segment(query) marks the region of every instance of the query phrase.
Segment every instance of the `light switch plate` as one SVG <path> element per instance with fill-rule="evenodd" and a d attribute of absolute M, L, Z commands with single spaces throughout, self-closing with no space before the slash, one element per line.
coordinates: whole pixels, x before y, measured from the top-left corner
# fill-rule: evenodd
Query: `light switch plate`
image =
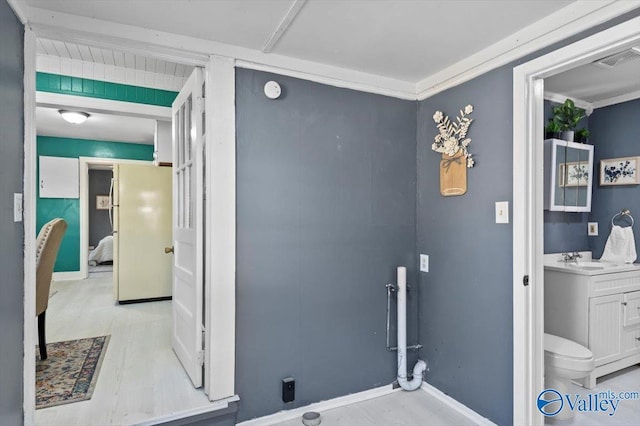
<path fill-rule="evenodd" d="M 21 193 L 14 193 L 14 222 L 22 222 L 23 214 L 23 194 Z"/>
<path fill-rule="evenodd" d="M 598 236 L 598 222 L 588 222 L 588 236 Z"/>
<path fill-rule="evenodd" d="M 509 223 L 509 201 L 504 201 L 500 202 L 495 202 L 495 210 L 496 220 L 495 218 L 496 223 L 500 223 L 507 224 Z"/>
<path fill-rule="evenodd" d="M 429 272 L 429 256 L 424 254 L 420 254 L 420 271 L 423 272 Z"/>

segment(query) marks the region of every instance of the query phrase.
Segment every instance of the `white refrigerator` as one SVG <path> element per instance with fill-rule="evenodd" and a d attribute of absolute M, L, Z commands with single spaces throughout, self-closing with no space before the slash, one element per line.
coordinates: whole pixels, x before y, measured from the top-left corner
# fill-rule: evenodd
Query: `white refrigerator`
<path fill-rule="evenodd" d="M 113 212 L 114 262 L 113 283 L 115 300 L 120 303 L 128 303 L 166 299 L 172 296 L 172 269 L 173 261 L 171 253 L 165 253 L 165 248 L 172 246 L 172 168 L 135 164 L 120 164 L 114 166 L 111 196 Z"/>

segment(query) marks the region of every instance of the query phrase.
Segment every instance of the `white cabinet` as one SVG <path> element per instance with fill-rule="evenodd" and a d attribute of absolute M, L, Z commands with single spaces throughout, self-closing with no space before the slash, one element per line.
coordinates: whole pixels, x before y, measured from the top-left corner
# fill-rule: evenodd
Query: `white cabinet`
<path fill-rule="evenodd" d="M 640 362 L 640 267 L 631 271 L 610 273 L 597 273 L 581 274 L 549 269 L 545 269 L 544 290 L 545 332 L 569 339 L 589 348 L 594 353 L 595 369 L 592 375 L 585 379 L 585 386 L 590 389 L 596 385 L 596 378 L 630 366 Z"/>
<path fill-rule="evenodd" d="M 544 180 L 544 209 L 554 211 L 579 212 L 587 212 L 591 210 L 591 203 L 593 176 L 593 146 L 556 139 L 549 139 L 544 141 L 544 161 L 545 165 Z"/>
<path fill-rule="evenodd" d="M 592 351 L 596 365 L 602 365 L 620 359 L 622 355 L 621 343 L 622 337 L 620 331 L 622 327 L 621 322 L 622 313 L 621 309 L 622 303 L 622 294 L 614 294 L 607 296 L 594 297 L 589 299 L 589 349 Z"/>
<path fill-rule="evenodd" d="M 161 165 L 168 166 L 172 164 L 172 123 L 169 121 L 157 121 L 155 126 L 154 143 L 154 163 L 157 165 Z"/>
<path fill-rule="evenodd" d="M 40 198 L 79 198 L 79 162 L 78 158 L 65 158 L 59 157 L 39 156 L 39 194 Z"/>

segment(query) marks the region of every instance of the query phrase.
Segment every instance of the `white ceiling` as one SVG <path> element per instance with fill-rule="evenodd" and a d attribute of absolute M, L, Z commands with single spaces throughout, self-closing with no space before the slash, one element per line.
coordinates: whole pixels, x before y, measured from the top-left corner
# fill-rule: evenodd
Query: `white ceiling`
<path fill-rule="evenodd" d="M 410 84 L 418 88 L 432 77 L 440 78 L 471 58 L 483 57 L 484 52 L 494 48 L 506 52 L 545 32 L 531 30 L 544 19 L 552 20 L 541 26 L 547 32 L 566 24 L 578 10 L 593 7 L 588 2 L 524 0 L 219 0 L 211 1 L 163 0 L 13 0 L 26 4 L 41 23 L 47 21 L 71 24 L 80 19 L 99 19 L 90 23 L 92 30 L 111 31 L 108 22 L 144 29 L 150 37 L 165 37 L 166 33 L 182 36 L 233 46 L 266 55 L 254 58 L 278 57 L 337 67 Z M 120 52 L 78 44 L 42 39 L 37 44 L 38 54 L 79 60 L 183 77 L 189 74 L 191 67 L 155 59 L 139 53 Z M 618 76 L 623 67 L 609 71 L 585 66 L 546 80 L 546 89 L 590 102 L 635 90 L 638 82 L 636 70 Z M 152 142 L 152 128 L 142 123 L 120 124 L 114 116 L 101 117 L 96 113 L 96 119 L 84 129 L 70 128 L 78 138 Z M 38 126 L 39 134 L 68 135 L 53 113 L 38 112 L 47 121 Z M 269 50 L 264 46 L 275 38 L 276 42 Z M 182 47 L 189 50 L 190 44 L 181 39 Z M 102 119 L 110 123 L 100 129 Z M 88 133 L 81 137 L 79 131 Z"/>
<path fill-rule="evenodd" d="M 191 74 L 193 67 L 128 52 L 117 51 L 91 46 L 42 38 L 37 38 L 36 51 L 38 55 L 44 55 L 108 65 L 130 69 L 187 78 Z"/>
<path fill-rule="evenodd" d="M 155 120 L 90 112 L 91 115 L 86 122 L 77 125 L 71 124 L 62 119 L 56 108 L 36 107 L 37 134 L 41 136 L 51 136 L 93 140 L 100 140 L 148 144 L 153 144 Z"/>
<path fill-rule="evenodd" d="M 610 99 L 640 91 L 640 58 L 626 62 L 622 62 L 611 69 L 593 64 L 587 64 L 545 79 L 545 91 L 559 94 L 593 104 L 597 104 Z M 612 55 L 608 52 L 607 56 Z"/>
<path fill-rule="evenodd" d="M 536 0 L 459 0 L 455 1 L 437 0 L 308 0 L 218 0 L 214 1 L 140 0 L 25 0 L 29 6 L 47 10 L 93 18 L 243 47 L 260 51 L 276 30 L 295 2 L 305 4 L 270 53 L 393 78 L 404 81 L 415 82 L 458 62 L 570 4 L 571 0 L 542 1 Z"/>

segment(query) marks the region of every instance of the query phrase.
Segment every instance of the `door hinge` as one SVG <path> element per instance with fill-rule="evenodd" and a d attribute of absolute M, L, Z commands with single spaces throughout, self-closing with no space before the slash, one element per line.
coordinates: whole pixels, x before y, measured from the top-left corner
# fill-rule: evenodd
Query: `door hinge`
<path fill-rule="evenodd" d="M 204 365 L 204 350 L 199 350 L 197 354 L 197 361 L 200 366 Z"/>
<path fill-rule="evenodd" d="M 525 275 L 523 278 L 523 284 L 524 286 L 528 286 L 529 284 L 529 275 Z"/>

